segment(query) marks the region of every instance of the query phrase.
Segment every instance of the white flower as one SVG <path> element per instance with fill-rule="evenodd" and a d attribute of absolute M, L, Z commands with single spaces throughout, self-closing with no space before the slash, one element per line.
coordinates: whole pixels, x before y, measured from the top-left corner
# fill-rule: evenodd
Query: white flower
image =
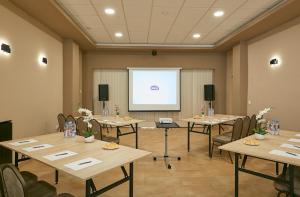
<path fill-rule="evenodd" d="M 266 119 L 259 119 L 257 122 L 258 124 L 265 123 L 266 123 Z"/>
<path fill-rule="evenodd" d="M 84 108 L 79 108 L 78 111 L 81 115 L 82 114 L 84 113 L 84 122 L 90 123 L 88 122 L 93 119 L 92 111 Z"/>
<path fill-rule="evenodd" d="M 256 116 L 257 121 L 258 120 L 263 118 L 262 117 L 266 114 L 271 111 L 271 107 L 267 108 L 266 108 L 260 111 L 259 112 Z"/>

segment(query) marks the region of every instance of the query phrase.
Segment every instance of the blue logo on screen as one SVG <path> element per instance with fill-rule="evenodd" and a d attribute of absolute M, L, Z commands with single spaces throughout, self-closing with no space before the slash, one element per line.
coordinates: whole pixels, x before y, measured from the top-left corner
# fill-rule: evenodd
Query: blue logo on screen
<path fill-rule="evenodd" d="M 155 85 L 154 85 L 150 86 L 151 91 L 152 90 L 156 90 L 155 91 L 159 90 L 159 86 Z"/>

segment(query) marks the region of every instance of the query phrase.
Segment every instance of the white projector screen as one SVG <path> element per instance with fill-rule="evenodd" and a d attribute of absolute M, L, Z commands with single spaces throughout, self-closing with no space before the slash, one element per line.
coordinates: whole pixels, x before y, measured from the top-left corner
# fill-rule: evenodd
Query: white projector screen
<path fill-rule="evenodd" d="M 128 102 L 129 111 L 181 111 L 180 92 L 180 68 L 128 68 L 129 70 L 128 85 L 129 83 L 129 95 L 128 93 L 129 98 Z"/>

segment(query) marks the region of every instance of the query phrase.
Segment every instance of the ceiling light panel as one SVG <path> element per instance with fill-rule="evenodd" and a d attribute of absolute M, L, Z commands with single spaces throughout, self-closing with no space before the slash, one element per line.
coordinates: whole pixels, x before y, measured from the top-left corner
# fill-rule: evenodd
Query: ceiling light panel
<path fill-rule="evenodd" d="M 123 4 L 125 12 L 125 17 L 126 17 L 129 34 L 132 43 L 147 43 L 147 39 L 149 26 L 151 17 L 152 5 L 152 0 L 123 0 Z"/>
<path fill-rule="evenodd" d="M 190 32 L 190 31 L 204 15 L 206 12 L 208 8 L 196 8 L 184 7 L 181 11 L 172 27 L 172 28 L 166 40 L 168 44 L 173 42 L 176 43 L 180 43 Z"/>
<path fill-rule="evenodd" d="M 180 5 L 179 4 L 176 8 L 173 4 L 172 7 L 153 7 L 152 14 L 149 36 L 148 42 L 153 43 L 163 43 L 165 40 L 169 31 L 172 27 L 173 22 L 174 22 L 178 13 L 180 9 Z"/>
<path fill-rule="evenodd" d="M 123 9 L 122 1 L 118 0 L 91 0 L 92 4 L 97 11 L 97 14 L 102 22 L 106 30 L 110 35 L 110 36 L 113 41 L 113 43 L 129 43 L 130 41 L 128 34 L 126 21 Z M 111 8 L 115 10 L 115 14 L 113 15 L 108 15 L 103 11 L 107 8 Z M 117 39 L 115 36 L 115 32 L 120 32 L 124 33 L 122 39 Z"/>

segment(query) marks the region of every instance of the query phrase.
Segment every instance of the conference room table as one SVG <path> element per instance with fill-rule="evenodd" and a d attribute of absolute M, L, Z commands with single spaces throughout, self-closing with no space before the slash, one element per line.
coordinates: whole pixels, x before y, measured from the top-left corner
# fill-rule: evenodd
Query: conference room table
<path fill-rule="evenodd" d="M 97 196 L 119 185 L 129 181 L 129 197 L 133 196 L 133 166 L 135 161 L 150 154 L 150 152 L 119 145 L 119 148 L 114 150 L 107 150 L 102 148 L 107 142 L 96 140 L 91 143 L 85 143 L 82 137 L 78 136 L 71 138 L 64 138 L 64 134 L 62 132 L 32 137 L 15 140 L 0 142 L 0 145 L 12 150 L 15 152 L 15 165 L 18 166 L 19 158 L 19 153 L 33 159 L 34 159 L 58 170 L 66 173 L 85 182 L 86 187 L 85 196 L 89 197 L 92 196 Z M 125 177 L 111 184 L 100 189 L 96 189 L 93 178 L 116 167 L 120 167 Z M 129 163 L 129 174 L 124 166 Z"/>
<path fill-rule="evenodd" d="M 239 118 L 242 118 L 242 116 L 229 115 L 221 114 L 216 114 L 212 116 L 195 116 L 191 118 L 184 119 L 182 120 L 188 123 L 187 129 L 188 135 L 187 143 L 188 145 L 188 153 L 190 150 L 190 134 L 193 133 L 204 134 L 209 136 L 208 139 L 208 149 L 210 159 L 212 157 L 211 137 L 211 131 L 213 126 L 219 125 L 219 131 L 220 133 L 221 125 L 229 122 L 234 121 Z M 196 125 L 200 125 L 203 126 L 203 131 L 198 131 L 194 130 L 194 126 Z"/>
<path fill-rule="evenodd" d="M 144 122 L 144 120 L 135 119 L 130 117 L 124 117 L 110 116 L 94 115 L 93 118 L 103 125 L 107 125 L 116 127 L 117 131 L 116 133 L 118 141 L 121 135 L 122 136 L 131 134 L 135 134 L 136 139 L 135 140 L 135 146 L 138 150 L 138 124 L 142 122 Z M 121 127 L 125 127 L 123 126 L 129 126 L 133 129 L 132 130 L 131 132 L 121 132 Z"/>
<path fill-rule="evenodd" d="M 235 141 L 219 147 L 219 149 L 235 153 L 235 163 L 234 167 L 235 177 L 235 196 L 237 197 L 239 189 L 238 187 L 239 181 L 239 171 L 246 173 L 271 180 L 276 181 L 274 180 L 289 184 L 290 194 L 289 196 L 294 196 L 294 166 L 300 166 L 300 132 L 282 130 L 279 135 L 275 135 L 267 134 L 264 140 L 259 140 L 259 144 L 256 146 L 251 146 L 244 144 L 244 141 L 248 139 L 255 139 L 254 135 L 249 136 L 245 138 Z M 285 180 L 255 171 L 241 167 L 239 167 L 239 159 L 240 155 L 245 155 L 254 157 L 266 160 L 287 164 L 289 165 L 288 171 L 289 179 Z"/>

